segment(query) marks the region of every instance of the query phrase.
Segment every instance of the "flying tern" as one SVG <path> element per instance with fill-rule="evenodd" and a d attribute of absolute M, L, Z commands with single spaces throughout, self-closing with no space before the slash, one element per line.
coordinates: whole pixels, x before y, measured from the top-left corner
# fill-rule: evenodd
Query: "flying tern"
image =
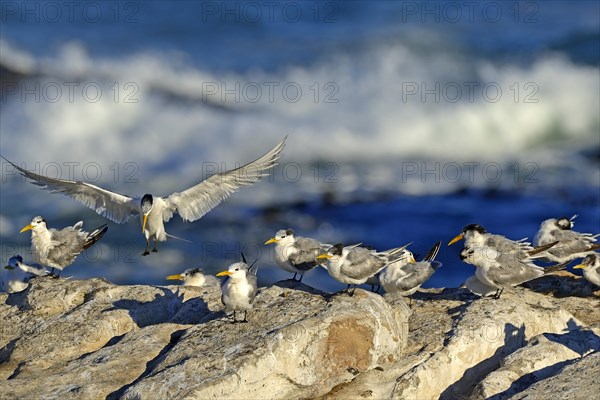
<path fill-rule="evenodd" d="M 3 157 L 7 161 L 24 176 L 32 180 L 34 184 L 56 193 L 62 193 L 69 196 L 103 216 L 116 223 L 124 223 L 131 217 L 139 214 L 143 233 L 146 238 L 146 247 L 142 255 L 149 255 L 150 240 L 154 240 L 153 252 L 157 252 L 157 242 L 166 241 L 168 236 L 175 237 L 166 233 L 164 223 L 170 220 L 176 212 L 185 221 L 196 221 L 218 205 L 236 191 L 260 181 L 277 162 L 280 158 L 287 138 L 283 140 L 261 157 L 241 167 L 228 171 L 215 174 L 188 189 L 163 197 L 145 193 L 141 198 L 131 197 L 110 191 L 86 182 L 66 180 L 53 178 L 34 173 L 20 167 Z"/>

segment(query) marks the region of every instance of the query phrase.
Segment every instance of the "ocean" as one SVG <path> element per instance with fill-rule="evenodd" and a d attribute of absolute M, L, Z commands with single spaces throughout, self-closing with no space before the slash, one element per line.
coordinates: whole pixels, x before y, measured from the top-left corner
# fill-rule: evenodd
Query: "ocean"
<path fill-rule="evenodd" d="M 78 278 L 103 277 L 117 284 L 167 284 L 165 277 L 189 267 L 200 267 L 212 275 L 238 260 L 242 251 L 252 260 L 259 257 L 259 280 L 263 286 L 291 276 L 275 266 L 272 247 L 262 245 L 282 227 L 330 243 L 365 243 L 382 250 L 410 243 L 410 250 L 422 256 L 440 239 L 443 243 L 438 259 L 444 264 L 424 287 L 456 287 L 475 271 L 457 258 L 461 245 L 445 246 L 466 224 L 475 223 L 513 239 L 533 238 L 543 219 L 577 214 L 575 230 L 600 233 L 600 4 L 595 1 L 347 1 L 247 1 L 77 1 L 73 2 L 3 1 L 0 7 L 0 154 L 32 171 L 65 179 L 83 180 L 126 195 L 166 195 L 186 188 L 213 174 L 251 161 L 288 136 L 285 154 L 269 178 L 234 195 L 197 222 L 184 223 L 177 216 L 166 224 L 167 232 L 191 242 L 172 240 L 159 244 L 159 253 L 141 257 L 145 242 L 137 219 L 116 225 L 71 199 L 30 185 L 1 160 L 0 235 L 3 261 L 18 252 L 28 259 L 30 236 L 19 232 L 35 215 L 43 215 L 50 227 L 62 227 L 83 220 L 85 229 L 108 223 L 109 233 L 62 274 Z M 321 269 L 305 274 L 305 283 L 330 292 L 342 288 Z"/>

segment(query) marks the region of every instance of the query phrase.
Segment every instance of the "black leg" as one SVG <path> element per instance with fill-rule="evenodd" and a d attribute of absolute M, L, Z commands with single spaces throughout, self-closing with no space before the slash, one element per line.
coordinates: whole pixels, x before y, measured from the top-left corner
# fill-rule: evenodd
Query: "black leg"
<path fill-rule="evenodd" d="M 495 299 L 499 299 L 504 289 L 505 288 L 500 288 L 500 290 L 499 288 L 494 296 Z"/>
<path fill-rule="evenodd" d="M 244 310 L 244 318 L 241 322 L 245 323 L 249 322 L 247 320 L 247 310 Z"/>
<path fill-rule="evenodd" d="M 149 247 L 149 240 L 147 239 L 146 243 L 146 247 L 143 253 L 142 252 L 142 256 L 147 256 L 149 253 L 148 249 Z"/>
<path fill-rule="evenodd" d="M 303 277 L 303 274 L 300 274 L 300 278 L 299 278 L 298 282 L 301 282 Z"/>
<path fill-rule="evenodd" d="M 158 252 L 157 245 L 157 239 L 155 239 L 154 242 L 154 249 L 153 247 L 152 252 Z"/>

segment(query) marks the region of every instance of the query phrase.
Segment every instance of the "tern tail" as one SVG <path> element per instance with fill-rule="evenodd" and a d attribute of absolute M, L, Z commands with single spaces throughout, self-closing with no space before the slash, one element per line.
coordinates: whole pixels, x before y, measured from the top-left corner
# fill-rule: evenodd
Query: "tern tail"
<path fill-rule="evenodd" d="M 103 237 L 106 232 L 107 232 L 108 228 L 106 224 L 103 225 L 95 229 L 87 235 L 86 241 L 83 246 L 83 250 L 87 249 Z"/>
<path fill-rule="evenodd" d="M 174 239 L 183 241 L 188 243 L 192 243 L 191 241 L 186 239 L 182 238 L 166 233 L 165 233 L 167 237 Z"/>

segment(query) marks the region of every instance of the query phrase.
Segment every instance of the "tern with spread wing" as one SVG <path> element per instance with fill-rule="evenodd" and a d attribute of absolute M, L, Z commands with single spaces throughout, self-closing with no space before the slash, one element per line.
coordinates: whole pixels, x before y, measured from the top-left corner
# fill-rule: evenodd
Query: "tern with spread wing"
<path fill-rule="evenodd" d="M 34 264 L 29 265 L 24 263 L 23 259 L 19 254 L 10 258 L 8 264 L 2 268 L 0 276 L 0 286 L 2 290 L 8 293 L 16 293 L 25 290 L 28 286 L 30 281 L 35 277 L 48 275 L 49 271 L 40 265 Z"/>
<path fill-rule="evenodd" d="M 580 233 L 573 230 L 575 215 L 570 219 L 565 217 L 548 219 L 543 222 L 535 238 L 535 244 L 538 246 L 546 245 L 553 242 L 559 242 L 547 251 L 543 260 L 550 262 L 552 261 L 560 263 L 569 262 L 575 259 L 584 257 L 593 253 L 600 248 L 600 244 L 596 243 L 597 239 L 600 234 Z"/>
<path fill-rule="evenodd" d="M 300 275 L 299 281 L 301 281 L 304 273 L 326 261 L 317 259 L 318 256 L 325 253 L 332 245 L 323 244 L 316 240 L 295 235 L 292 229 L 279 230 L 274 237 L 265 242 L 265 245 L 275 243 L 275 259 L 278 265 L 286 271 L 295 273 L 292 279 L 296 280 L 296 274 Z"/>
<path fill-rule="evenodd" d="M 258 159 L 238 168 L 213 175 L 199 183 L 181 192 L 174 193 L 166 197 L 162 197 L 146 194 L 140 198 L 131 197 L 113 192 L 107 190 L 86 182 L 57 179 L 41 175 L 28 171 L 5 159 L 24 176 L 32 180 L 34 184 L 56 193 L 62 193 L 69 196 L 114 222 L 123 223 L 133 216 L 140 214 L 142 230 L 146 238 L 146 248 L 143 255 L 149 255 L 150 240 L 154 240 L 153 252 L 157 252 L 157 242 L 166 241 L 168 236 L 174 237 L 166 233 L 164 223 L 170 220 L 175 212 L 185 221 L 196 221 L 210 211 L 235 192 L 244 187 L 249 186 L 261 180 L 277 164 L 285 144 L 285 137 L 280 143 Z"/>
<path fill-rule="evenodd" d="M 55 268 L 61 271 L 66 267 L 72 264 L 80 253 L 88 248 L 102 238 L 108 229 L 107 225 L 103 225 L 90 232 L 82 231 L 83 222 L 81 220 L 73 226 L 66 227 L 60 230 L 47 228 L 46 221 L 41 216 L 37 216 L 32 219 L 31 223 L 21 229 L 20 233 L 31 230 L 31 248 L 35 261 L 45 266 L 52 268 L 52 274 Z"/>

